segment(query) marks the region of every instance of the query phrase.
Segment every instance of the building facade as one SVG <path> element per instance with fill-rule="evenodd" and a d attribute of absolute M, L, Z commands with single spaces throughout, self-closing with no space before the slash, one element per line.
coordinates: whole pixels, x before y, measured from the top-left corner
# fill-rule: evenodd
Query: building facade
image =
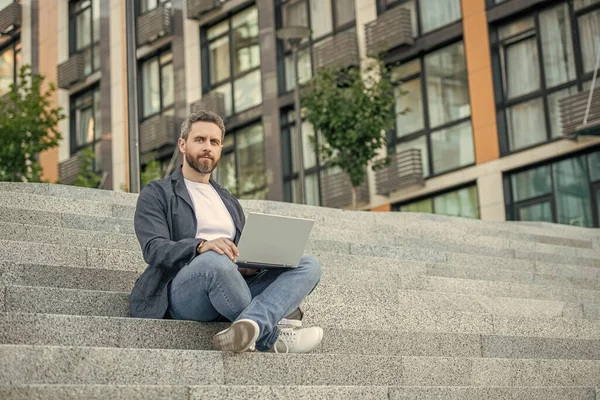
<path fill-rule="evenodd" d="M 294 69 L 290 46 L 275 37 L 278 29 L 290 25 L 309 26 L 313 34 L 299 45 L 298 82 L 307 82 L 319 68 L 335 64 L 347 66 L 359 65 L 368 55 L 381 52 L 394 71 L 397 116 L 394 129 L 387 133 L 391 167 L 377 172 L 369 171 L 358 196 L 362 210 L 428 212 L 492 220 L 523 220 L 546 221 L 600 227 L 600 138 L 592 135 L 579 135 L 600 47 L 600 0 L 136 0 L 136 56 L 139 145 L 142 170 L 150 160 L 159 160 L 165 173 L 180 161 L 176 148 L 179 126 L 190 110 L 209 108 L 225 117 L 227 133 L 216 179 L 240 198 L 268 199 L 337 207 L 350 205 L 350 182 L 336 171 L 326 170 L 311 145 L 312 126 L 303 122 L 303 160 L 295 158 Z M 95 168 L 103 177 L 103 189 L 125 190 L 129 183 L 125 6 L 122 0 L 0 1 L 1 44 L 0 91 L 6 90 L 20 64 L 29 64 L 60 88 L 53 101 L 69 115 L 59 126 L 64 138 L 59 148 L 40 155 L 46 179 L 71 183 L 79 167 L 79 152 L 88 147 L 96 153 Z M 600 121 L 600 91 L 593 95 L 588 125 Z M 298 199 L 299 169 L 304 168 L 305 199 Z"/>

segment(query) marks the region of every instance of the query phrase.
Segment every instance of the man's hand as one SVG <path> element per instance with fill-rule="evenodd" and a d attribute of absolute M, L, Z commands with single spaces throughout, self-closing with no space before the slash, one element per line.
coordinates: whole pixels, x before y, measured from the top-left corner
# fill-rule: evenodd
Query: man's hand
<path fill-rule="evenodd" d="M 239 256 L 239 252 L 237 248 L 234 243 L 230 240 L 225 238 L 219 238 L 210 241 L 206 241 L 202 246 L 200 250 L 200 254 L 204 253 L 211 250 L 219 254 L 225 254 L 229 257 L 232 262 L 236 263 L 236 257 Z"/>

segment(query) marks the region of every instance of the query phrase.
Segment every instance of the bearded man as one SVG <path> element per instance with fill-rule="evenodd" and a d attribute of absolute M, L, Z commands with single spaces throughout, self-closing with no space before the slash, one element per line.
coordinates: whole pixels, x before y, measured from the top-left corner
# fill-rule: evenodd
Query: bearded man
<path fill-rule="evenodd" d="M 319 327 L 302 328 L 300 302 L 317 287 L 321 274 L 320 265 L 313 257 L 303 256 L 298 267 L 293 269 L 272 269 L 260 271 L 238 268 L 236 260 L 239 253 L 236 246 L 244 228 L 245 216 L 239 201 L 213 180 L 211 175 L 220 160 L 225 132 L 224 123 L 218 115 L 209 111 L 201 111 L 189 115 L 182 125 L 178 146 L 183 156 L 183 163 L 167 178 L 150 182 L 139 195 L 134 218 L 135 233 L 140 243 L 144 259 L 149 265 L 133 286 L 130 301 L 130 313 L 133 318 L 165 318 L 206 322 L 217 321 L 231 321 L 231 326 L 213 336 L 213 344 L 218 350 L 238 352 L 253 350 L 279 352 L 306 353 L 318 347 L 322 340 L 323 330 Z"/>

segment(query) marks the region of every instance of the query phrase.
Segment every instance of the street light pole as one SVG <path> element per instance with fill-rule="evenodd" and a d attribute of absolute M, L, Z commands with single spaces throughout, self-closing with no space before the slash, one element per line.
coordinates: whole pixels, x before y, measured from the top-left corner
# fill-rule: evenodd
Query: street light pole
<path fill-rule="evenodd" d="M 298 193 L 299 203 L 303 204 L 306 202 L 305 195 L 305 178 L 303 160 L 303 148 L 302 125 L 299 79 L 298 49 L 302 40 L 311 36 L 311 31 L 308 27 L 294 26 L 279 29 L 276 34 L 278 38 L 287 41 L 290 45 L 292 49 L 292 55 L 294 67 L 295 82 L 294 93 L 295 119 L 296 134 L 295 141 L 295 150 L 294 152 L 299 164 L 298 169 Z"/>
<path fill-rule="evenodd" d="M 125 26 L 126 30 L 126 54 L 127 76 L 127 96 L 129 152 L 129 191 L 132 193 L 140 193 L 140 168 L 139 145 L 138 120 L 137 107 L 137 88 L 136 59 L 136 41 L 135 18 L 134 2 L 130 0 L 125 2 L 126 14 Z"/>

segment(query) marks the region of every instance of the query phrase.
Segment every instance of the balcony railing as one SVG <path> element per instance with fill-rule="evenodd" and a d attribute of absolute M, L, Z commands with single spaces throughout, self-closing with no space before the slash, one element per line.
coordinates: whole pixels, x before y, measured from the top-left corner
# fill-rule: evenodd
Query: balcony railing
<path fill-rule="evenodd" d="M 408 186 L 417 185 L 424 185 L 423 166 L 422 167 L 421 151 L 417 149 L 411 149 L 390 155 L 390 165 L 383 168 L 375 172 L 376 190 L 377 194 L 382 195 L 388 195 L 394 191 Z"/>
<path fill-rule="evenodd" d="M 137 42 L 138 46 L 141 46 L 149 44 L 160 38 L 169 34 L 172 32 L 172 10 L 163 3 L 162 3 L 154 9 L 142 15 L 138 16 L 136 24 L 137 32 Z"/>
<path fill-rule="evenodd" d="M 0 33 L 6 33 L 14 29 L 15 29 L 21 25 L 21 20 L 22 16 L 21 11 L 21 4 L 17 3 L 12 3 L 0 11 Z"/>
<path fill-rule="evenodd" d="M 62 184 L 71 185 L 76 182 L 77 176 L 81 169 L 82 163 L 78 152 L 74 155 L 65 161 L 59 163 L 59 179 Z"/>
<path fill-rule="evenodd" d="M 186 0 L 187 18 L 197 20 L 203 15 L 207 13 L 216 9 L 220 8 L 223 3 L 228 0 Z"/>
<path fill-rule="evenodd" d="M 394 7 L 378 16 L 376 20 L 365 25 L 367 53 L 372 54 L 380 54 L 400 46 L 409 45 L 414 45 L 414 40 L 412 34 L 411 12 L 407 8 L 401 7 Z"/>
<path fill-rule="evenodd" d="M 143 154 L 151 152 L 167 145 L 175 145 L 178 137 L 177 130 L 177 117 L 169 115 L 168 116 L 158 115 L 148 119 L 140 124 L 139 135 L 140 133 L 140 153 Z"/>
<path fill-rule="evenodd" d="M 600 88 L 596 88 L 593 93 L 588 114 L 587 121 L 584 121 L 587 107 L 589 100 L 590 91 L 589 90 L 568 96 L 559 101 L 561 119 L 563 136 L 571 138 L 580 135 L 589 135 L 600 136 Z"/>
<path fill-rule="evenodd" d="M 341 68 L 353 66 L 358 66 L 360 62 L 356 30 L 350 29 L 325 40 L 323 44 L 315 47 L 315 64 L 316 68 Z"/>
<path fill-rule="evenodd" d="M 212 111 L 218 114 L 221 118 L 225 119 L 226 110 L 224 94 L 219 92 L 212 92 L 205 95 L 200 99 L 190 105 L 190 112 L 196 112 L 202 110 L 207 110 Z"/>
<path fill-rule="evenodd" d="M 321 202 L 324 207 L 340 208 L 348 206 L 352 204 L 352 188 L 349 176 L 345 173 L 341 172 L 337 173 L 329 173 L 325 172 L 321 174 L 321 191 L 322 197 Z M 367 181 L 365 175 L 365 181 L 357 189 L 357 203 L 368 203 L 369 199 L 369 194 Z"/>
<path fill-rule="evenodd" d="M 85 79 L 85 59 L 83 53 L 78 53 L 71 56 L 67 61 L 63 63 L 58 66 L 58 87 L 64 89 L 68 89 L 74 84 L 81 81 Z"/>

